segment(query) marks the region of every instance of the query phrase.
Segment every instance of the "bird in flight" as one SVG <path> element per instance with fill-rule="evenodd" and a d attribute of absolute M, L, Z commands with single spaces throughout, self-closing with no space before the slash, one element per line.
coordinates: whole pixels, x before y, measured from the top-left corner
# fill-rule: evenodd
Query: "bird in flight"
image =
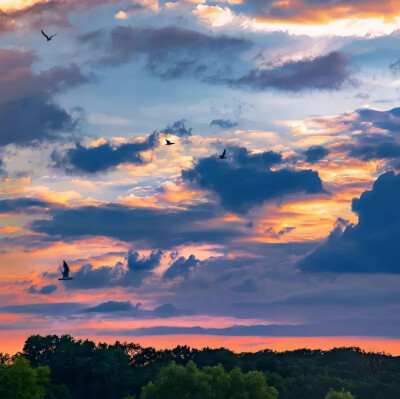
<path fill-rule="evenodd" d="M 172 142 L 167 139 L 165 139 L 166 143 L 166 145 L 171 145 L 176 144 Z"/>
<path fill-rule="evenodd" d="M 220 156 L 219 154 L 219 159 L 226 159 L 227 158 L 226 155 L 226 150 L 225 148 L 223 152 Z"/>
<path fill-rule="evenodd" d="M 69 272 L 70 270 L 68 265 L 64 259 L 63 262 L 63 270 L 62 275 L 63 277 L 58 280 L 71 280 L 74 278 L 70 277 L 69 276 Z"/>
<path fill-rule="evenodd" d="M 46 35 L 43 31 L 42 29 L 41 32 L 43 35 L 47 40 L 48 41 L 50 41 L 53 37 L 57 35 L 57 33 L 51 36 Z"/>

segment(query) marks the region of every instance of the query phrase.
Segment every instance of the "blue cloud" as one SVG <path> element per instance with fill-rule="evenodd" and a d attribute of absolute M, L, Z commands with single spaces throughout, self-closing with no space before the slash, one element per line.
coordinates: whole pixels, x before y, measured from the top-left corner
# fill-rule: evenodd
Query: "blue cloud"
<path fill-rule="evenodd" d="M 237 122 L 233 122 L 229 119 L 215 119 L 211 121 L 210 125 L 213 126 L 213 125 L 221 127 L 223 129 L 229 129 L 238 125 L 238 123 Z"/>
<path fill-rule="evenodd" d="M 311 146 L 303 153 L 306 157 L 306 162 L 313 164 L 326 157 L 329 153 L 327 149 L 322 146 Z"/>
<path fill-rule="evenodd" d="M 119 312 L 124 311 L 122 312 L 132 311 L 136 309 L 131 303 L 130 301 L 123 302 L 113 301 L 107 301 L 109 302 L 102 303 L 96 306 L 84 309 L 82 312 L 89 313 L 96 313 L 115 312 Z"/>
<path fill-rule="evenodd" d="M 141 156 L 141 152 L 154 148 L 158 143 L 158 133 L 153 133 L 147 137 L 146 142 L 126 143 L 114 146 L 108 142 L 95 147 L 85 147 L 78 143 L 75 148 L 68 149 L 64 155 L 53 151 L 52 158 L 56 167 L 65 169 L 69 173 L 95 173 L 102 172 L 117 167 L 118 165 L 127 163 L 139 165 L 143 165 L 145 162 Z"/>
<path fill-rule="evenodd" d="M 322 183 L 317 172 L 310 170 L 304 170 L 282 169 L 274 171 L 269 170 L 268 167 L 275 163 L 279 163 L 281 159 L 276 153 L 269 152 L 251 155 L 244 149 L 240 148 L 233 150 L 233 157 L 228 154 L 230 160 L 221 161 L 215 158 L 201 158 L 192 169 L 182 171 L 183 179 L 201 188 L 210 190 L 218 196 L 222 206 L 234 212 L 245 213 L 255 206 L 261 206 L 264 202 L 281 197 L 288 194 L 304 192 L 308 194 L 324 193 Z"/>
<path fill-rule="evenodd" d="M 174 261 L 172 265 L 166 270 L 162 278 L 166 280 L 171 280 L 180 277 L 188 277 L 190 270 L 197 266 L 200 261 L 196 259 L 194 255 L 190 255 L 189 258 L 181 257 Z"/>
<path fill-rule="evenodd" d="M 366 191 L 358 198 L 352 200 L 352 209 L 358 216 L 358 223 L 354 225 L 347 225 L 342 223 L 333 230 L 327 240 L 313 252 L 300 261 L 299 266 L 301 270 L 309 272 L 361 273 L 400 273 L 400 249 L 397 242 L 400 231 L 400 215 L 399 211 L 400 193 L 400 175 L 396 175 L 391 171 L 381 175 L 375 182 L 371 191 Z"/>
<path fill-rule="evenodd" d="M 48 295 L 51 294 L 56 291 L 58 287 L 55 285 L 50 285 L 44 286 L 38 290 L 36 285 L 34 285 L 29 288 L 29 293 L 36 294 Z"/>
<path fill-rule="evenodd" d="M 220 210 L 208 204 L 189 207 L 185 210 L 166 210 L 141 208 L 137 209 L 115 204 L 106 204 L 97 207 L 93 206 L 59 209 L 50 212 L 51 219 L 40 219 L 33 221 L 30 227 L 33 231 L 43 233 L 55 240 L 74 240 L 87 236 L 106 236 L 129 242 L 136 242 L 145 247 L 166 249 L 179 245 L 193 243 L 226 243 L 235 237 L 244 236 L 243 231 L 233 231 L 231 227 L 224 226 L 215 228 L 199 228 L 196 222 L 200 221 L 204 222 L 219 215 Z"/>

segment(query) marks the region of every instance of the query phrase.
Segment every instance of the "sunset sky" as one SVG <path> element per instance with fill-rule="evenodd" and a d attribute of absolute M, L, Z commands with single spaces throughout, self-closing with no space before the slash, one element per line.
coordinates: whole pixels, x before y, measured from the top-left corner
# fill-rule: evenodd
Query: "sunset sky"
<path fill-rule="evenodd" d="M 400 11 L 400 0 L 179 0 L 175 1 L 139 0 L 0 0 L 0 352 L 17 352 L 30 334 L 66 334 L 101 341 L 127 340 L 161 348 L 184 344 L 196 347 L 225 346 L 240 352 L 268 348 L 279 350 L 307 347 L 328 348 L 349 345 L 400 355 Z M 70 264 L 72 281 L 59 281 L 63 258 Z M 48 43 L 40 31 L 57 35 Z M 227 160 L 217 159 L 226 148 Z M 165 138 L 176 144 L 165 147 Z"/>

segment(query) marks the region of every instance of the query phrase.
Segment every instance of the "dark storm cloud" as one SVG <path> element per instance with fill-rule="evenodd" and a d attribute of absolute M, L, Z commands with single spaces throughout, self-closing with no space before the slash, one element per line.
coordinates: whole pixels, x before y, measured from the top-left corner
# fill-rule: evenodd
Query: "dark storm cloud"
<path fill-rule="evenodd" d="M 400 248 L 397 242 L 400 231 L 400 214 L 399 210 L 400 192 L 400 175 L 396 175 L 392 172 L 387 172 L 379 177 L 375 182 L 371 191 L 365 191 L 359 198 L 352 201 L 352 209 L 358 216 L 358 224 L 346 226 L 343 232 L 341 226 L 336 227 L 325 242 L 312 253 L 304 258 L 299 264 L 301 270 L 311 272 L 362 273 L 400 273 Z"/>
<path fill-rule="evenodd" d="M 36 220 L 30 225 L 33 231 L 46 234 L 56 239 L 65 240 L 74 240 L 87 236 L 106 236 L 129 242 L 136 242 L 151 248 L 170 248 L 174 246 L 192 243 L 216 243 L 221 244 L 229 242 L 234 237 L 244 236 L 244 232 L 232 230 L 231 226 L 224 226 L 217 228 L 200 228 L 195 222 L 206 221 L 220 215 L 220 210 L 210 205 L 202 205 L 190 207 L 186 210 L 137 209 L 115 204 L 107 204 L 96 207 L 88 206 L 70 209 L 60 209 L 51 213 L 52 218 L 47 220 Z"/>
<path fill-rule="evenodd" d="M 0 49 L 0 65 L 1 85 L 2 89 L 0 93 L 0 147 L 13 143 L 17 145 L 27 145 L 45 140 L 55 139 L 59 138 L 59 133 L 69 133 L 76 130 L 78 121 L 55 103 L 53 99 L 53 95 L 64 91 L 72 87 L 86 83 L 90 81 L 90 77 L 84 76 L 74 63 L 67 67 L 56 66 L 36 74 L 32 70 L 32 64 L 37 59 L 35 53 L 11 49 Z"/>
<path fill-rule="evenodd" d="M 187 259 L 184 257 L 180 257 L 176 260 L 174 262 L 165 272 L 163 276 L 163 280 L 170 280 L 174 279 L 178 277 L 188 277 L 190 270 L 197 266 L 200 262 L 194 255 L 190 255 Z"/>
<path fill-rule="evenodd" d="M 322 146 L 311 146 L 303 153 L 306 157 L 306 162 L 312 164 L 317 162 L 325 157 L 329 154 L 328 150 Z"/>
<path fill-rule="evenodd" d="M 229 119 L 215 119 L 211 121 L 210 125 L 213 126 L 218 126 L 222 128 L 223 129 L 229 129 L 234 127 L 238 125 L 238 123 L 234 122 Z"/>
<path fill-rule="evenodd" d="M 55 285 L 51 285 L 43 286 L 42 288 L 38 289 L 36 285 L 34 285 L 29 288 L 29 293 L 36 294 L 48 295 L 51 294 L 56 291 L 58 287 Z"/>
<path fill-rule="evenodd" d="M 304 192 L 308 194 L 324 193 L 322 182 L 317 172 L 310 170 L 303 170 L 283 169 L 272 171 L 267 168 L 281 161 L 280 155 L 272 152 L 251 155 L 245 148 L 237 148 L 232 150 L 232 156 L 228 153 L 229 160 L 222 161 L 215 158 L 201 158 L 192 169 L 182 171 L 182 178 L 200 188 L 211 190 L 218 196 L 223 207 L 235 212 L 244 213 L 256 206 L 261 206 L 264 202 L 278 198 L 288 194 Z"/>
<path fill-rule="evenodd" d="M 292 91 L 300 91 L 306 89 L 338 89 L 345 83 L 349 81 L 350 73 L 348 66 L 348 60 L 345 54 L 338 52 L 332 52 L 326 55 L 318 56 L 312 59 L 297 61 L 289 61 L 280 66 L 269 69 L 255 69 L 251 71 L 246 75 L 236 80 L 227 81 L 233 86 L 236 86 L 258 90 L 264 90 L 270 88 Z"/>
<path fill-rule="evenodd" d="M 71 149 L 66 150 L 65 155 L 56 151 L 52 153 L 52 159 L 56 167 L 64 169 L 68 173 L 74 174 L 83 172 L 88 174 L 102 172 L 116 167 L 121 164 L 127 164 L 142 165 L 146 163 L 142 157 L 141 152 L 154 148 L 158 144 L 157 133 L 152 133 L 145 141 L 141 142 L 126 143 L 118 145 L 113 145 L 109 142 L 93 147 L 85 147 L 76 142 L 76 147 Z"/>

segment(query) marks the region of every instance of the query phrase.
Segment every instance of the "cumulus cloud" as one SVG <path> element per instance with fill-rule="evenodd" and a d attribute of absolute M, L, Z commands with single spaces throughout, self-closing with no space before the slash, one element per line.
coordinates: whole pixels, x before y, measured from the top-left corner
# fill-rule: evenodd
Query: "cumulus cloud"
<path fill-rule="evenodd" d="M 190 270 L 197 266 L 200 262 L 194 255 L 190 255 L 187 259 L 183 256 L 174 261 L 172 265 L 166 270 L 163 276 L 163 280 L 170 280 L 174 279 L 178 277 L 188 277 Z"/>
<path fill-rule="evenodd" d="M 251 154 L 244 148 L 233 149 L 233 156 L 227 161 L 222 162 L 215 158 L 204 158 L 199 160 L 192 169 L 182 171 L 182 176 L 184 180 L 193 184 L 198 187 L 210 190 L 218 196 L 223 207 L 235 212 L 245 213 L 253 207 L 262 205 L 266 202 L 288 194 L 304 192 L 308 194 L 324 193 L 322 183 L 317 172 L 310 170 L 281 169 L 272 171 L 269 167 L 282 161 L 280 155 L 272 152 L 266 152 L 258 154 Z"/>
<path fill-rule="evenodd" d="M 303 153 L 306 157 L 306 162 L 307 162 L 311 164 L 315 163 L 324 158 L 329 154 L 329 152 L 325 147 L 321 146 L 311 146 Z"/>
<path fill-rule="evenodd" d="M 70 133 L 76 130 L 79 119 L 75 119 L 66 111 L 58 106 L 54 101 L 54 94 L 60 93 L 72 87 L 89 82 L 91 78 L 82 74 L 78 66 L 72 63 L 67 67 L 56 66 L 36 74 L 32 70 L 32 65 L 37 58 L 35 52 L 10 49 L 0 49 L 0 82 L 2 89 L 0 95 L 0 122 L 3 132 L 0 139 L 0 147 L 13 143 L 17 145 L 27 145 L 38 142 L 59 138 L 59 133 Z"/>
<path fill-rule="evenodd" d="M 64 169 L 67 173 L 76 174 L 83 173 L 92 174 L 112 169 L 122 164 L 127 164 L 142 165 L 146 163 L 140 153 L 154 148 L 158 143 L 157 133 L 153 133 L 147 137 L 146 141 L 140 142 L 131 142 L 115 145 L 109 142 L 95 146 L 89 147 L 85 147 L 78 142 L 75 148 L 68 149 L 64 154 L 54 150 L 51 156 L 55 167 Z"/>
<path fill-rule="evenodd" d="M 300 270 L 311 272 L 360 273 L 400 273 L 400 250 L 397 244 L 397 238 L 400 233 L 400 215 L 398 211 L 398 204 L 400 200 L 400 176 L 391 171 L 381 175 L 375 182 L 371 191 L 366 191 L 359 197 L 352 200 L 352 209 L 358 216 L 358 223 L 354 225 L 343 223 L 338 224 L 324 243 L 299 263 Z"/>

